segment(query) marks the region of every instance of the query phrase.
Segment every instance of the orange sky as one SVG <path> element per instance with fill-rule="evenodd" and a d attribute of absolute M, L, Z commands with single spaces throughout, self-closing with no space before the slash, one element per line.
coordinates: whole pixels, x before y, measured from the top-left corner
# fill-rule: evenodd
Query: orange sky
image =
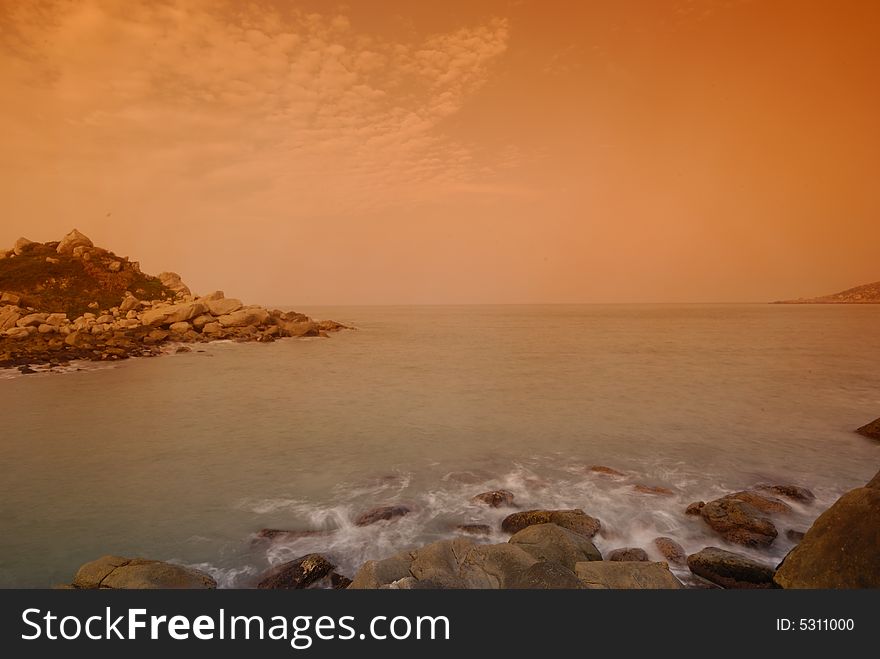
<path fill-rule="evenodd" d="M 880 278 L 880 3 L 865 0 L 721 0 L 354 2 L 223 2 L 216 0 L 34 2 L 5 0 L 0 5 L 0 127 L 0 241 L 58 239 L 74 225 L 102 245 L 141 261 L 145 271 L 176 270 L 197 291 L 219 288 L 250 301 L 279 304 L 756 301 L 827 293 Z"/>

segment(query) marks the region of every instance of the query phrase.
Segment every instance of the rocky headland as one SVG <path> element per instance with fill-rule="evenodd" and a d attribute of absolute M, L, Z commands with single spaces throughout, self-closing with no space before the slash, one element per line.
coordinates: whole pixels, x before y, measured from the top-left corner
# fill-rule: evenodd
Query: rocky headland
<path fill-rule="evenodd" d="M 240 300 L 226 297 L 220 290 L 203 295 L 194 294 L 175 272 L 164 272 L 154 276 L 143 273 L 138 262 L 96 246 L 88 237 L 75 229 L 58 242 L 39 243 L 21 237 L 10 250 L 0 250 L 0 368 L 17 367 L 26 374 L 35 366 L 62 366 L 77 360 L 106 361 L 161 354 L 174 344 L 194 344 L 220 340 L 271 342 L 279 338 L 323 336 L 346 327 L 334 321 L 316 321 L 303 314 L 245 304 Z"/>
<path fill-rule="evenodd" d="M 880 282 L 875 282 L 854 287 L 834 294 L 810 298 L 801 298 L 774 302 L 774 304 L 880 304 Z"/>
<path fill-rule="evenodd" d="M 581 509 L 555 510 L 546 509 L 518 510 L 513 491 L 501 490 L 479 493 L 470 498 L 473 505 L 512 510 L 500 523 L 500 531 L 510 536 L 506 543 L 486 543 L 489 525 L 461 524 L 450 538 L 366 562 L 350 577 L 340 573 L 331 554 L 311 553 L 277 565 L 249 585 L 261 589 L 647 589 L 717 588 L 732 589 L 820 588 L 879 588 L 880 578 L 880 472 L 870 482 L 843 495 L 804 532 L 787 528 L 784 537 L 797 543 L 778 566 L 759 557 L 775 541 L 793 506 L 814 506 L 816 497 L 805 487 L 789 484 L 762 484 L 706 502 L 696 502 L 680 512 L 683 519 L 697 519 L 728 548 L 707 546 L 689 556 L 675 538 L 657 537 L 643 547 L 621 547 L 602 553 L 594 543 L 595 536 L 614 537 L 614 530 L 606 528 L 602 521 Z M 188 567 L 143 559 L 106 556 L 81 566 L 68 588 L 217 588 L 216 582 L 209 575 Z M 404 505 L 388 505 L 365 511 L 351 521 L 359 526 L 396 524 L 411 511 Z M 265 529 L 256 534 L 255 543 L 285 542 L 306 536 L 319 537 L 327 531 L 292 531 Z M 621 473 L 604 467 L 592 473 Z"/>

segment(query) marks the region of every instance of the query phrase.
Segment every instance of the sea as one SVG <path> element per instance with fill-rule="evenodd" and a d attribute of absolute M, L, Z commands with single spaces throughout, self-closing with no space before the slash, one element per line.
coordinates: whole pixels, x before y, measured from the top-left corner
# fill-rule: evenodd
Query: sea
<path fill-rule="evenodd" d="M 73 364 L 63 372 L 0 371 L 0 587 L 44 588 L 70 582 L 79 565 L 107 554 L 165 560 L 204 569 L 223 587 L 252 587 L 270 567 L 314 551 L 326 555 L 350 578 L 362 563 L 455 535 L 460 524 L 487 524 L 493 531 L 476 542 L 505 542 L 499 523 L 511 510 L 472 503 L 473 495 L 500 488 L 512 491 L 518 508 L 579 508 L 602 521 L 603 530 L 593 541 L 603 553 L 619 547 L 640 547 L 660 561 L 653 538 L 672 537 L 690 553 L 708 546 L 735 549 L 774 566 L 793 545 L 787 530 L 802 531 L 844 492 L 867 482 L 880 468 L 880 444 L 852 431 L 880 415 L 880 305 L 623 305 L 318 307 L 297 309 L 317 318 L 330 318 L 357 327 L 325 338 L 285 339 L 268 344 L 221 342 L 192 346 L 194 351 L 106 364 Z M 817 495 L 814 503 L 792 503 L 793 513 L 772 517 L 780 536 L 764 551 L 730 546 L 699 519 L 683 514 L 687 504 L 763 484 L 790 484 L 807 487 Z M 367 526 L 353 524 L 358 514 L 382 505 L 402 505 L 412 511 L 404 517 Z M 303 532 L 272 542 L 258 536 L 266 528 Z M 664 488 L 670 493 L 643 494 L 636 485 Z M 592 466 L 608 467 L 621 473 L 614 477 L 591 471 Z M 688 569 L 674 568 L 686 582 Z"/>

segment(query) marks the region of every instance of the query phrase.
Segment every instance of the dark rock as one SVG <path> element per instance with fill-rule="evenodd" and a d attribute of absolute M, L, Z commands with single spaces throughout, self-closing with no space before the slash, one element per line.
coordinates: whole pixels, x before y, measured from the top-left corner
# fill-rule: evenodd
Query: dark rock
<path fill-rule="evenodd" d="M 534 510 L 517 512 L 506 517 L 502 522 L 502 530 L 509 533 L 514 534 L 531 525 L 552 523 L 580 534 L 588 538 L 594 537 L 601 527 L 599 520 L 588 515 L 583 510 L 577 509 L 570 510 Z"/>
<path fill-rule="evenodd" d="M 803 539 L 784 559 L 778 568 L 775 578 L 776 583 L 784 588 L 819 588 L 836 589 L 859 588 L 880 588 L 880 489 L 872 486 L 854 489 L 846 493 L 817 519 L 806 533 Z"/>
<path fill-rule="evenodd" d="M 383 520 L 391 521 L 402 517 L 412 511 L 405 506 L 397 505 L 385 506 L 375 508 L 365 512 L 358 516 L 354 522 L 356 526 L 367 526 Z"/>
<path fill-rule="evenodd" d="M 312 553 L 283 564 L 268 572 L 258 584 L 258 589 L 304 589 L 327 576 L 334 570 L 335 566 L 321 555 Z"/>
<path fill-rule="evenodd" d="M 801 542 L 805 536 L 805 532 L 792 529 L 788 529 L 786 532 L 786 538 L 791 541 L 797 543 Z"/>
<path fill-rule="evenodd" d="M 456 526 L 456 529 L 460 532 L 471 535 L 475 535 L 488 536 L 491 532 L 491 528 L 489 525 L 481 524 L 465 524 Z"/>
<path fill-rule="evenodd" d="M 671 538 L 667 537 L 659 537 L 654 539 L 653 543 L 658 550 L 666 559 L 669 563 L 677 565 L 682 565 L 686 564 L 687 558 L 687 554 L 681 545 Z"/>
<path fill-rule="evenodd" d="M 329 574 L 331 587 L 334 589 L 347 589 L 352 582 L 352 580 L 334 571 Z"/>
<path fill-rule="evenodd" d="M 608 554 L 606 560 L 613 561 L 638 562 L 646 562 L 650 560 L 645 549 L 629 547 L 627 548 L 621 548 L 613 550 Z"/>
<path fill-rule="evenodd" d="M 637 484 L 633 486 L 633 490 L 643 494 L 665 496 L 671 496 L 674 494 L 672 490 L 664 487 L 654 486 L 650 486 L 642 484 Z"/>
<path fill-rule="evenodd" d="M 484 504 L 494 508 L 505 507 L 514 507 L 514 494 L 507 490 L 494 490 L 475 495 L 471 500 L 474 503 Z"/>
<path fill-rule="evenodd" d="M 532 565 L 514 579 L 511 585 L 512 589 L 538 589 L 542 590 L 555 589 L 581 589 L 585 587 L 572 570 L 555 562 L 543 561 Z"/>
<path fill-rule="evenodd" d="M 20 373 L 25 374 L 33 374 L 38 372 L 27 365 L 23 365 L 18 367 L 18 369 Z"/>
<path fill-rule="evenodd" d="M 880 418 L 879 418 L 859 428 L 855 432 L 872 439 L 880 440 Z"/>
<path fill-rule="evenodd" d="M 175 352 L 179 354 L 180 353 L 186 353 L 193 352 L 191 348 L 187 346 L 178 346 Z"/>
<path fill-rule="evenodd" d="M 693 573 L 725 588 L 732 589 L 764 589 L 776 587 L 773 581 L 774 572 L 773 568 L 758 562 L 746 556 L 714 547 L 708 547 L 686 558 L 688 566 Z"/>
<path fill-rule="evenodd" d="M 771 544 L 778 534 L 777 530 L 770 520 L 762 516 L 760 511 L 748 503 L 734 498 L 722 498 L 705 504 L 700 511 L 703 520 L 714 530 L 727 540 L 733 543 L 757 547 L 765 547 Z"/>
<path fill-rule="evenodd" d="M 593 465 L 588 468 L 588 471 L 598 474 L 620 478 L 621 477 L 625 477 L 625 474 L 619 471 L 609 467 L 600 465 Z"/>
<path fill-rule="evenodd" d="M 255 536 L 257 540 L 280 541 L 293 540 L 301 538 L 321 536 L 329 533 L 332 531 L 318 530 L 287 530 L 266 528 L 259 531 Z"/>
<path fill-rule="evenodd" d="M 800 486 L 788 484 L 774 485 L 768 485 L 760 485 L 755 489 L 771 492 L 779 496 L 783 496 L 789 499 L 805 503 L 809 503 L 815 500 L 815 495 L 808 489 Z"/>
<path fill-rule="evenodd" d="M 688 505 L 685 511 L 685 515 L 691 515 L 695 516 L 697 515 L 701 515 L 702 508 L 706 505 L 704 501 L 698 501 L 692 503 Z"/>

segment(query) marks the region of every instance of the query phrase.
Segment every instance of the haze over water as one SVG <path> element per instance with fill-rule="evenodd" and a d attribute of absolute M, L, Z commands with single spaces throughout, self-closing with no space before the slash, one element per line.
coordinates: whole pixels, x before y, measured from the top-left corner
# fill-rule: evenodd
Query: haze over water
<path fill-rule="evenodd" d="M 791 547 L 785 529 L 803 529 L 842 492 L 864 483 L 877 471 L 880 447 L 851 430 L 877 416 L 880 405 L 880 306 L 662 305 L 361 307 L 301 309 L 311 315 L 352 323 L 360 329 L 327 339 L 285 340 L 270 344 L 209 344 L 193 352 L 65 374 L 13 375 L 0 379 L 0 396 L 5 412 L 0 475 L 0 586 L 43 587 L 69 581 L 80 564 L 108 553 L 178 561 L 208 569 L 226 586 L 247 585 L 270 564 L 315 551 L 327 552 L 349 576 L 364 561 L 449 535 L 457 523 L 488 523 L 496 527 L 509 510 L 490 510 L 468 503 L 472 495 L 496 486 L 511 489 L 522 507 L 578 507 L 601 519 L 607 532 L 595 539 L 600 549 L 647 545 L 657 535 L 673 536 L 691 553 L 707 545 L 726 546 L 697 519 L 684 517 L 685 505 L 764 482 L 793 482 L 814 489 L 818 501 L 776 521 L 780 534 L 770 551 L 753 553 L 773 563 Z M 356 528 L 350 519 L 374 505 L 403 503 L 415 511 L 395 523 Z M 264 528 L 325 529 L 331 533 L 273 545 L 254 543 L 252 533 Z M 589 465 L 607 465 L 628 474 L 618 481 L 586 472 Z M 637 483 L 671 488 L 672 497 L 638 494 L 631 487 Z"/>

